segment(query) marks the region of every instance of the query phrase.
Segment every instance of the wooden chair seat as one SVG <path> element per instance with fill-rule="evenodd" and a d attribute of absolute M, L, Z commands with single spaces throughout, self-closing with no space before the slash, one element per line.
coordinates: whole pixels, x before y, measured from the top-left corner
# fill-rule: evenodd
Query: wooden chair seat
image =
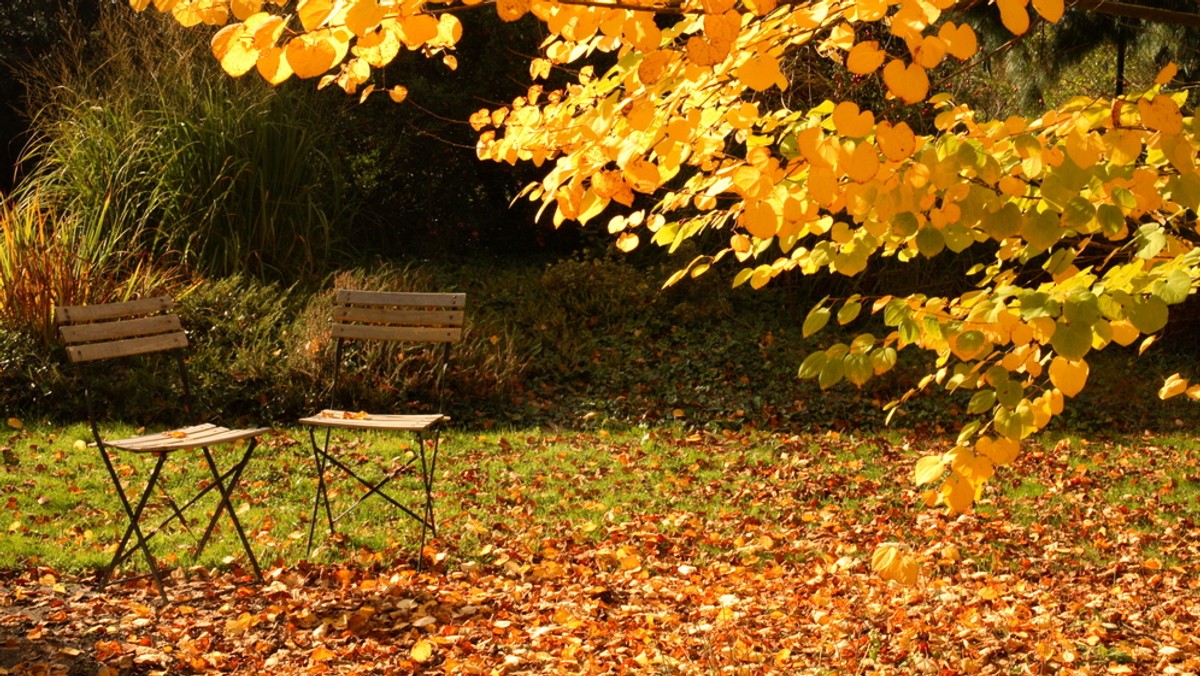
<path fill-rule="evenodd" d="M 441 423 L 449 421 L 451 417 L 440 414 L 379 414 L 330 410 L 325 410 L 318 414 L 300 419 L 299 423 L 321 427 L 389 431 L 421 432 Z"/>
<path fill-rule="evenodd" d="M 268 431 L 269 428 L 232 429 L 207 423 L 161 432 L 113 440 L 105 440 L 105 446 L 132 452 L 147 453 L 158 453 L 192 449 L 229 443 L 258 436 Z M 97 446 L 94 442 L 90 446 Z"/>

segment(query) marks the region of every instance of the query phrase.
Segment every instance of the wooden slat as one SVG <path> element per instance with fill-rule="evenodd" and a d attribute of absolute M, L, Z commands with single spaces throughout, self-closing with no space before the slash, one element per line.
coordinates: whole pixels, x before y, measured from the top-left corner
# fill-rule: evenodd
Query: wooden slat
<path fill-rule="evenodd" d="M 464 321 L 464 312 L 460 310 L 421 310 L 347 306 L 336 306 L 333 312 L 333 320 L 340 322 L 362 322 L 380 324 L 420 326 L 462 326 Z"/>
<path fill-rule="evenodd" d="M 170 333 L 90 344 L 67 346 L 67 353 L 71 362 L 84 362 L 110 358 L 135 355 L 170 349 L 187 347 L 187 336 L 181 331 Z"/>
<path fill-rule="evenodd" d="M 335 296 L 335 302 L 339 304 L 360 305 L 376 305 L 406 307 L 459 308 L 465 307 L 466 299 L 466 293 L 422 293 L 366 291 L 342 289 L 337 289 Z"/>
<path fill-rule="evenodd" d="M 257 436 L 269 431 L 269 428 L 231 429 L 210 424 L 205 424 L 163 432 L 104 442 L 107 446 L 134 452 L 160 452 L 189 449 L 224 444 Z"/>
<path fill-rule="evenodd" d="M 366 414 L 365 418 L 357 414 L 336 410 L 326 410 L 318 414 L 301 419 L 300 423 L 314 426 L 359 429 L 369 429 L 391 431 L 408 431 L 417 432 L 426 430 L 440 423 L 449 421 L 450 417 L 440 414 Z"/>
<path fill-rule="evenodd" d="M 73 344 L 144 336 L 182 330 L 178 315 L 168 314 L 127 320 L 73 325 L 64 325 L 60 327 L 60 333 L 66 344 Z"/>
<path fill-rule="evenodd" d="M 56 320 L 60 323 L 73 323 L 114 319 L 124 317 L 132 317 L 167 311 L 173 308 L 173 300 L 169 297 L 162 296 L 126 302 L 76 306 L 61 306 L 56 308 Z"/>
<path fill-rule="evenodd" d="M 342 338 L 364 340 L 377 340 L 427 342 L 453 342 L 461 340 L 462 334 L 462 328 L 446 328 L 364 325 L 335 324 L 331 331 L 333 338 Z"/>

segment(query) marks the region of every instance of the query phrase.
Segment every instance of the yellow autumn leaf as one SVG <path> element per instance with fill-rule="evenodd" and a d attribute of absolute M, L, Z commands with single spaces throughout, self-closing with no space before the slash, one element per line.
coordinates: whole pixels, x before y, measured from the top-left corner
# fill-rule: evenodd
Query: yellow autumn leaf
<path fill-rule="evenodd" d="M 879 123 L 876 132 L 876 139 L 880 149 L 889 160 L 896 162 L 907 160 L 913 155 L 916 147 L 916 137 L 911 128 L 904 122 L 894 125 L 886 121 Z"/>
<path fill-rule="evenodd" d="M 774 10 L 778 5 L 778 0 L 743 0 L 743 3 L 747 9 L 756 16 L 764 16 Z"/>
<path fill-rule="evenodd" d="M 914 469 L 913 478 L 914 484 L 918 486 L 931 483 L 941 478 L 945 470 L 946 462 L 943 455 L 931 455 L 920 458 L 917 462 Z"/>
<path fill-rule="evenodd" d="M 948 513 L 952 515 L 966 512 L 974 502 L 975 496 L 975 489 L 969 482 L 955 474 L 951 474 L 943 483 L 940 490 L 941 497 L 947 508 Z"/>
<path fill-rule="evenodd" d="M 498 15 L 504 22 L 512 22 L 519 19 L 529 12 L 531 5 L 531 0 L 497 0 L 496 5 Z"/>
<path fill-rule="evenodd" d="M 927 69 L 936 68 L 941 62 L 948 51 L 946 43 L 939 36 L 927 35 L 918 43 L 914 47 L 911 51 L 914 62 Z"/>
<path fill-rule="evenodd" d="M 301 35 L 289 41 L 284 49 L 284 54 L 292 71 L 300 78 L 311 78 L 324 74 L 337 63 L 337 51 L 333 43 L 333 39 L 328 32 L 320 32 Z"/>
<path fill-rule="evenodd" d="M 740 225 L 751 235 L 759 239 L 767 239 L 776 235 L 779 228 L 779 216 L 769 201 L 756 201 L 747 204 L 739 220 Z"/>
<path fill-rule="evenodd" d="M 387 90 L 389 96 L 394 103 L 401 103 L 407 98 L 408 92 L 407 88 L 401 85 L 397 85 Z"/>
<path fill-rule="evenodd" d="M 880 20 L 886 15 L 889 4 L 887 0 L 857 0 L 854 5 L 854 10 L 857 14 L 857 20 L 864 22 L 871 22 Z"/>
<path fill-rule="evenodd" d="M 973 488 L 972 500 L 978 499 L 987 480 L 994 476 L 994 464 L 988 456 L 976 453 L 968 447 L 960 447 L 954 451 L 950 467 L 953 474 L 959 476 Z"/>
<path fill-rule="evenodd" d="M 410 658 L 415 661 L 420 663 L 424 663 L 431 659 L 433 651 L 433 645 L 429 640 L 421 639 L 414 644 L 410 651 Z"/>
<path fill-rule="evenodd" d="M 354 55 L 365 60 L 373 67 L 380 68 L 390 63 L 400 51 L 401 43 L 395 28 L 395 21 L 385 21 L 381 30 L 368 34 L 357 39 L 353 48 Z"/>
<path fill-rule="evenodd" d="M 227 0 L 194 0 L 191 2 L 175 5 L 171 10 L 176 20 L 185 27 L 191 27 L 201 24 L 216 26 L 227 22 L 229 14 Z"/>
<path fill-rule="evenodd" d="M 646 55 L 642 60 L 637 71 L 639 80 L 646 84 L 652 84 L 658 80 L 665 68 L 674 56 L 674 52 L 666 50 L 658 50 Z"/>
<path fill-rule="evenodd" d="M 745 63 L 736 69 L 735 76 L 747 86 L 756 91 L 763 91 L 773 86 L 778 86 L 781 91 L 787 88 L 787 81 L 780 69 L 778 59 L 769 53 L 759 52 L 753 56 Z"/>
<path fill-rule="evenodd" d="M 904 551 L 894 544 L 886 543 L 879 546 L 872 555 L 871 565 L 873 570 L 882 578 L 886 580 L 892 580 L 902 584 L 909 585 L 915 584 L 919 577 L 920 567 L 915 557 Z"/>
<path fill-rule="evenodd" d="M 711 41 L 701 36 L 693 35 L 688 40 L 685 48 L 687 57 L 690 62 L 699 66 L 711 66 L 721 62 L 729 52 L 728 47 L 721 49 Z"/>
<path fill-rule="evenodd" d="M 1002 24 L 1014 35 L 1022 35 L 1029 29 L 1030 21 L 1026 7 L 1029 0 L 995 0 L 1000 12 Z"/>
<path fill-rule="evenodd" d="M 348 29 L 357 36 L 364 36 L 376 28 L 382 22 L 386 15 L 384 7 L 376 0 L 357 0 L 345 14 L 345 24 Z"/>
<path fill-rule="evenodd" d="M 24 426 L 23 421 L 15 417 L 11 417 L 7 419 L 7 424 L 10 428 L 15 429 L 22 429 Z"/>
<path fill-rule="evenodd" d="M 230 6 L 234 16 L 238 21 L 244 21 L 255 14 L 261 11 L 263 0 L 231 0 Z"/>
<path fill-rule="evenodd" d="M 1086 382 L 1089 372 L 1088 364 L 1084 360 L 1071 361 L 1061 356 L 1055 356 L 1049 367 L 1049 376 L 1052 383 L 1067 397 L 1074 397 L 1082 390 Z"/>
<path fill-rule="evenodd" d="M 630 161 L 624 169 L 624 176 L 627 182 L 633 190 L 644 193 L 650 193 L 657 189 L 661 182 L 661 175 L 657 166 L 652 162 L 640 157 Z"/>
<path fill-rule="evenodd" d="M 1032 0 L 1032 4 L 1036 12 L 1046 20 L 1052 22 L 1058 22 L 1062 17 L 1064 13 L 1064 0 Z"/>
<path fill-rule="evenodd" d="M 636 249 L 639 244 L 639 238 L 637 234 L 629 232 L 622 232 L 618 238 L 615 246 L 621 251 L 627 253 L 631 252 Z"/>
<path fill-rule="evenodd" d="M 861 111 L 856 103 L 849 101 L 841 101 L 834 109 L 831 118 L 838 133 L 846 137 L 859 138 L 867 136 L 874 127 L 874 115 L 869 111 Z"/>
<path fill-rule="evenodd" d="M 858 144 L 851 154 L 848 165 L 844 167 L 849 177 L 857 183 L 864 184 L 873 179 L 878 173 L 880 165 L 878 153 L 874 145 L 865 141 Z"/>
<path fill-rule="evenodd" d="M 438 39 L 440 23 L 437 19 L 427 14 L 416 14 L 400 18 L 396 25 L 399 39 L 410 49 L 417 49 Z"/>
<path fill-rule="evenodd" d="M 327 661 L 336 657 L 336 653 L 322 645 L 318 645 L 310 654 L 310 661 L 315 662 L 320 662 Z"/>
<path fill-rule="evenodd" d="M 260 55 L 258 50 L 254 48 L 252 41 L 246 35 L 246 26 L 242 24 L 232 24 L 223 28 L 214 35 L 211 42 L 212 51 L 226 73 L 236 78 L 255 68 Z"/>
<path fill-rule="evenodd" d="M 960 61 L 964 61 L 973 57 L 978 52 L 978 42 L 976 34 L 968 24 L 960 24 L 946 23 L 941 26 L 938 35 L 945 44 L 948 52 Z"/>
<path fill-rule="evenodd" d="M 322 26 L 330 16 L 334 8 L 334 0 L 300 0 L 297 6 L 297 12 L 302 26 L 306 32 L 314 31 Z"/>
<path fill-rule="evenodd" d="M 273 85 L 279 84 L 291 77 L 293 71 L 284 54 L 284 49 L 280 47 L 271 47 L 261 53 L 256 65 L 258 72 L 263 79 Z"/>
<path fill-rule="evenodd" d="M 883 73 L 885 83 L 890 91 L 905 102 L 910 104 L 922 101 L 928 93 L 929 83 L 927 72 L 918 64 L 911 64 L 905 65 L 900 59 L 894 59 L 885 66 Z"/>
<path fill-rule="evenodd" d="M 463 29 L 462 24 L 458 17 L 451 13 L 442 13 L 437 20 L 437 34 L 436 38 L 432 38 L 428 41 L 431 46 L 449 48 L 457 44 L 461 38 L 463 33 Z"/>
<path fill-rule="evenodd" d="M 1173 61 L 1162 68 L 1156 76 L 1154 82 L 1159 85 L 1164 85 L 1172 81 L 1176 76 L 1178 72 L 1178 67 Z"/>
<path fill-rule="evenodd" d="M 1019 453 L 1020 445 L 1018 441 L 1005 438 L 994 439 L 985 436 L 980 438 L 976 444 L 976 452 L 988 458 L 996 466 L 1001 466 L 1009 464 L 1015 460 Z"/>
<path fill-rule="evenodd" d="M 1188 381 L 1180 376 L 1177 372 L 1168 377 L 1158 392 L 1159 398 L 1165 400 L 1186 392 L 1189 386 Z"/>
<path fill-rule="evenodd" d="M 1143 124 L 1153 130 L 1162 132 L 1166 134 L 1179 134 L 1182 130 L 1182 115 L 1178 105 L 1170 97 L 1163 95 L 1158 95 L 1151 99 L 1143 98 L 1138 100 L 1138 108 Z"/>
<path fill-rule="evenodd" d="M 855 44 L 846 58 L 846 67 L 851 73 L 863 75 L 872 73 L 882 65 L 887 56 L 885 52 L 880 49 L 878 41 L 866 41 Z"/>

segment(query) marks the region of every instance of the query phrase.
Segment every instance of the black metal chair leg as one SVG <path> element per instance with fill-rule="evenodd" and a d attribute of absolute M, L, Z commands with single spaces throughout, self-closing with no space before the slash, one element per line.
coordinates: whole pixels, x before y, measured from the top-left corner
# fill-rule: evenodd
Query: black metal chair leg
<path fill-rule="evenodd" d="M 241 475 L 253 452 L 258 440 L 253 439 L 242 457 L 236 465 L 220 475 L 219 479 L 205 488 L 184 507 L 189 507 L 212 489 L 220 486 L 222 482 L 228 482 L 228 489 L 231 494 L 240 482 Z M 225 506 L 224 501 L 219 501 L 213 516 L 197 546 L 196 554 L 197 558 L 201 556 L 215 530 L 220 515 Z"/>
<path fill-rule="evenodd" d="M 258 580 L 262 582 L 263 578 L 259 564 L 250 546 L 248 539 L 233 507 L 228 498 L 233 487 L 226 487 L 221 480 L 219 470 L 208 447 L 203 447 L 202 451 L 214 479 L 217 483 L 222 505 L 224 506 L 249 558 Z M 252 439 L 247 450 L 248 455 L 252 453 L 258 440 Z M 214 511 L 213 522 L 220 516 L 220 508 Z"/>
<path fill-rule="evenodd" d="M 334 519 L 328 495 L 328 490 L 325 480 L 325 469 L 331 435 L 331 430 L 326 429 L 323 447 L 316 442 L 315 428 L 309 428 L 309 434 L 315 462 L 318 482 L 310 522 L 310 528 L 306 553 L 306 557 L 311 554 L 316 522 L 320 506 L 323 501 L 331 537 L 335 532 Z"/>
<path fill-rule="evenodd" d="M 135 509 L 130 503 L 113 465 L 106 452 L 101 447 L 101 453 L 112 478 L 119 497 L 126 510 L 130 523 L 118 547 L 108 568 L 101 577 L 96 590 L 101 592 L 111 579 L 114 571 L 126 559 L 125 550 L 129 543 L 131 535 L 136 535 L 137 541 L 132 548 L 142 550 L 163 602 L 168 602 L 164 583 L 157 563 L 140 528 L 140 518 L 156 485 L 166 458 L 164 454 L 159 454 L 146 485 Z"/>

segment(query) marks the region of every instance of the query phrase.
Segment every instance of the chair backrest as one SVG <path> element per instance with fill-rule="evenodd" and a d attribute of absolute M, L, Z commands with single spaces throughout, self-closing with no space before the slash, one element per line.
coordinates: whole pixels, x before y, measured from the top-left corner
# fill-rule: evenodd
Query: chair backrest
<path fill-rule="evenodd" d="M 56 308 L 56 321 L 59 326 L 59 333 L 66 345 L 69 360 L 76 363 L 143 354 L 187 347 L 188 341 L 177 315 L 171 312 L 174 304 L 170 297 L 154 297 L 135 301 L 77 306 L 61 306 Z"/>
<path fill-rule="evenodd" d="M 429 293 L 368 291 L 337 289 L 335 293 L 331 332 L 337 343 L 331 397 L 336 395 L 341 367 L 342 345 L 347 340 L 415 342 L 442 344 L 440 367 L 436 371 L 436 388 L 439 410 L 444 406 L 445 378 L 449 360 L 449 345 L 462 339 L 464 328 L 466 293 Z"/>
<path fill-rule="evenodd" d="M 182 390 L 181 409 L 191 416 L 194 406 L 182 348 L 187 347 L 188 341 L 177 315 L 172 312 L 174 301 L 168 297 L 153 297 L 134 301 L 78 306 L 61 306 L 56 308 L 55 317 L 70 361 L 81 367 L 81 375 L 111 374 L 111 369 L 83 368 L 90 363 L 111 359 L 174 350 Z M 89 421 L 94 435 L 99 443 L 100 433 L 97 424 L 98 414 L 92 397 L 90 378 L 84 376 L 82 386 Z"/>
<path fill-rule="evenodd" d="M 463 331 L 466 297 L 465 293 L 422 293 L 365 291 L 338 289 L 335 295 L 332 334 L 334 338 L 420 342 L 455 342 L 461 339 Z"/>

